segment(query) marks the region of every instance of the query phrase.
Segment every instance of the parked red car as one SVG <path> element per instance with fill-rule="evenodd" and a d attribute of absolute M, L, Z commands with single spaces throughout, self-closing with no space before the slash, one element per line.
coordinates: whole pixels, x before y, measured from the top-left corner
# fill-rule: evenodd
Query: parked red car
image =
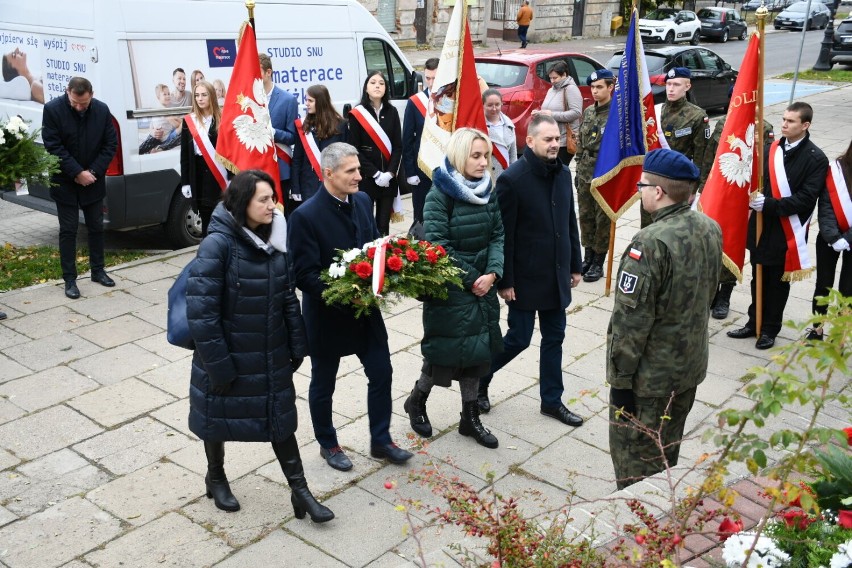
<path fill-rule="evenodd" d="M 503 112 L 513 120 L 519 152 L 526 147 L 526 138 L 527 126 L 532 117 L 531 112 L 540 108 L 550 85 L 548 74 L 551 65 L 562 59 L 568 63 L 571 75 L 579 87 L 583 97 L 583 107 L 586 108 L 594 102 L 586 82 L 587 78 L 594 70 L 604 68 L 598 61 L 579 53 L 553 51 L 527 48 L 498 52 L 489 52 L 475 55 L 477 74 L 492 87 L 500 91 L 503 97 Z"/>

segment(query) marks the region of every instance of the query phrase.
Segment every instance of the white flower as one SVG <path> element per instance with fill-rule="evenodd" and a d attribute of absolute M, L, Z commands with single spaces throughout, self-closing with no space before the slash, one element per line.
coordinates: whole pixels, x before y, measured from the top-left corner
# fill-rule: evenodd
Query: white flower
<path fill-rule="evenodd" d="M 28 128 L 26 124 L 19 116 L 15 115 L 9 119 L 6 125 L 6 131 L 14 136 L 18 139 L 22 139 L 24 134 L 28 133 Z"/>
<path fill-rule="evenodd" d="M 838 545 L 838 552 L 833 555 L 830 560 L 830 564 L 829 568 L 849 568 L 852 564 L 852 538 L 848 542 Z"/>
<path fill-rule="evenodd" d="M 342 258 L 343 262 L 348 263 L 352 262 L 361 252 L 361 250 L 357 248 L 353 248 L 343 253 Z"/>
<path fill-rule="evenodd" d="M 758 537 L 752 553 L 747 564 L 743 565 L 747 552 L 755 541 L 755 535 L 751 533 L 741 533 L 732 535 L 726 540 L 723 550 L 723 558 L 729 568 L 771 568 L 780 567 L 790 560 L 789 555 L 780 550 L 770 538 L 762 536 Z"/>
<path fill-rule="evenodd" d="M 0 145 L 2 145 L 5 141 L 5 136 L 2 128 L 0 128 Z"/>
<path fill-rule="evenodd" d="M 329 268 L 329 276 L 333 278 L 340 278 L 345 274 L 346 270 L 346 265 L 336 263 L 332 263 Z"/>

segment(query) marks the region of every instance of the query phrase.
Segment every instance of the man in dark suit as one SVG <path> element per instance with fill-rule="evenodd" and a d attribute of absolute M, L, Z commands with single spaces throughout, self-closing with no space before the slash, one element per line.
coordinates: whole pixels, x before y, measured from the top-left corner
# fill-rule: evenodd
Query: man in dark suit
<path fill-rule="evenodd" d="M 566 310 L 571 300 L 571 289 L 580 283 L 582 261 L 578 227 L 573 200 L 573 192 L 570 172 L 558 158 L 560 135 L 558 125 L 552 117 L 538 114 L 529 124 L 524 155 L 509 167 L 497 180 L 496 187 L 505 229 L 504 259 L 504 274 L 498 285 L 498 293 L 509 305 L 508 321 L 509 329 L 504 338 L 504 350 L 492 360 L 491 374 L 480 380 L 479 404 L 482 411 L 490 410 L 487 389 L 493 375 L 530 345 L 537 312 L 542 336 L 540 358 L 540 379 L 541 413 L 571 426 L 582 426 L 583 419 L 566 408 L 561 400 L 564 389 L 562 379 L 562 347 L 566 324 Z"/>
<path fill-rule="evenodd" d="M 110 111 L 106 104 L 93 98 L 92 84 L 84 77 L 75 77 L 70 80 L 65 94 L 47 103 L 43 112 L 42 137 L 46 150 L 60 159 L 60 172 L 54 176 L 50 194 L 56 205 L 60 228 L 59 239 L 60 257 L 66 296 L 72 299 L 80 298 L 80 293 L 76 283 L 76 240 L 78 224 L 78 209 L 82 209 L 88 233 L 89 259 L 92 280 L 110 288 L 116 283 L 105 273 L 103 225 L 103 200 L 106 194 L 105 174 L 117 150 L 117 138 Z"/>
<path fill-rule="evenodd" d="M 332 400 L 341 356 L 354 354 L 358 356 L 368 380 L 368 412 L 371 436 L 371 456 L 398 464 L 404 464 L 413 454 L 393 444 L 389 431 L 392 408 L 391 390 L 392 374 L 387 332 L 380 312 L 376 309 L 368 316 L 356 318 L 352 309 L 326 305 L 321 297 L 325 286 L 319 275 L 331 265 L 339 249 L 346 250 L 358 248 L 380 236 L 372 212 L 372 202 L 367 195 L 358 191 L 358 184 L 361 178 L 357 148 L 345 143 L 334 143 L 323 150 L 321 156 L 324 188 L 292 213 L 289 224 L 289 248 L 292 256 L 297 285 L 303 292 L 303 310 L 312 367 L 309 391 L 309 403 L 315 435 L 320 447 L 320 455 L 334 468 L 343 471 L 353 468 L 351 462 L 339 445 L 332 417 Z"/>
<path fill-rule="evenodd" d="M 423 212 L 426 195 L 431 186 L 429 176 L 418 167 L 418 159 L 420 144 L 425 118 L 424 109 L 429 97 L 439 62 L 439 58 L 430 58 L 425 62 L 423 75 L 425 84 L 424 90 L 410 97 L 405 108 L 402 136 L 403 150 L 403 166 L 406 173 L 406 181 L 411 188 L 414 220 L 423 223 Z"/>
<path fill-rule="evenodd" d="M 298 116 L 298 103 L 293 95 L 276 86 L 273 80 L 273 71 L 270 56 L 260 53 L 259 58 L 264 88 L 268 98 L 268 106 L 271 124 L 274 130 L 274 140 L 276 147 L 282 193 L 286 201 L 285 206 L 285 211 L 288 215 L 299 203 L 293 199 L 290 191 L 292 186 L 291 180 L 290 165 L 292 157 L 292 147 L 296 139 L 295 121 Z"/>

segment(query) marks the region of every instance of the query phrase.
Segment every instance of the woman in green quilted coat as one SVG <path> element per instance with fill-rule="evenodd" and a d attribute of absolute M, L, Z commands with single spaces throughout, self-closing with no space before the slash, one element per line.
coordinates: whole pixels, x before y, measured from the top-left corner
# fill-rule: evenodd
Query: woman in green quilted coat
<path fill-rule="evenodd" d="M 456 266 L 462 270 L 463 288 L 451 287 L 447 300 L 427 299 L 423 311 L 424 335 L 421 345 L 424 362 L 420 377 L 404 405 L 413 429 L 423 437 L 430 437 L 433 431 L 426 412 L 426 402 L 433 385 L 450 386 L 453 380 L 459 381 L 462 399 L 460 434 L 473 437 L 480 445 L 496 449 L 499 440 L 480 423 L 477 401 L 478 379 L 489 372 L 492 356 L 503 347 L 499 321 L 500 309 L 494 283 L 502 276 L 504 232 L 500 211 L 489 170 L 492 150 L 491 143 L 486 135 L 476 129 L 462 128 L 454 132 L 447 146 L 447 154 L 441 166 L 433 170 L 433 185 L 427 196 L 424 211 L 424 227 L 427 241 L 443 246 Z"/>

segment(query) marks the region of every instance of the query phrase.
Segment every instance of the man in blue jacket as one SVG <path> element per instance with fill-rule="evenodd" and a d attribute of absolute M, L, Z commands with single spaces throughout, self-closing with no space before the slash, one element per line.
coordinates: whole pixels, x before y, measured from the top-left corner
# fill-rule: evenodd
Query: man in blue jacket
<path fill-rule="evenodd" d="M 420 169 L 417 162 L 418 158 L 421 138 L 424 125 L 426 105 L 437 70 L 439 58 L 430 58 L 425 62 L 423 75 L 425 84 L 425 89 L 409 98 L 405 109 L 402 135 L 403 151 L 403 166 L 406 173 L 406 181 L 411 188 L 414 220 L 423 223 L 423 212 L 426 195 L 431 186 L 431 182 L 428 175 Z"/>
<path fill-rule="evenodd" d="M 60 172 L 53 176 L 50 194 L 56 205 L 60 228 L 59 237 L 60 258 L 66 297 L 76 299 L 81 296 L 76 283 L 76 240 L 79 221 L 78 210 L 82 209 L 88 233 L 89 259 L 92 281 L 111 288 L 116 283 L 105 273 L 103 223 L 103 200 L 106 194 L 105 174 L 117 150 L 117 137 L 110 111 L 106 104 L 93 98 L 93 89 L 90 81 L 82 77 L 75 77 L 70 80 L 64 95 L 50 101 L 43 108 L 42 137 L 46 151 L 60 159 Z"/>
<path fill-rule="evenodd" d="M 309 404 L 315 436 L 320 446 L 320 454 L 332 468 L 347 472 L 353 464 L 340 447 L 332 417 L 332 402 L 341 357 L 354 354 L 358 356 L 368 380 L 368 413 L 371 438 L 370 454 L 375 458 L 384 459 L 396 464 L 404 464 L 413 454 L 393 444 L 389 431 L 392 408 L 391 388 L 392 372 L 387 332 L 380 312 L 376 309 L 368 316 L 357 318 L 351 308 L 326 305 L 321 296 L 326 286 L 319 277 L 331 264 L 339 249 L 346 250 L 357 248 L 380 237 L 372 211 L 372 202 L 366 194 L 358 191 L 358 184 L 361 178 L 357 148 L 345 143 L 333 143 L 321 152 L 324 188 L 293 212 L 290 219 L 288 245 L 293 261 L 297 287 L 303 292 L 302 304 L 312 366 L 309 393 Z"/>
<path fill-rule="evenodd" d="M 295 196 L 291 195 L 290 165 L 292 156 L 293 145 L 296 139 L 295 121 L 298 116 L 298 105 L 294 96 L 275 85 L 273 79 L 273 71 L 270 57 L 265 54 L 259 54 L 259 59 L 263 80 L 264 89 L 268 98 L 268 107 L 271 121 L 274 131 L 274 139 L 278 161 L 282 194 L 287 201 L 285 205 L 285 211 L 288 215 L 295 206 L 293 202 Z"/>
<path fill-rule="evenodd" d="M 540 380 L 541 413 L 574 427 L 582 425 L 583 419 L 566 408 L 561 399 L 564 390 L 562 378 L 562 344 L 565 336 L 566 310 L 571 301 L 571 291 L 581 280 L 581 249 L 570 172 L 558 158 L 560 135 L 558 125 L 552 117 L 539 114 L 529 124 L 524 154 L 497 178 L 496 188 L 505 230 L 504 253 L 504 273 L 498 284 L 498 294 L 508 303 L 508 330 L 504 338 L 504 351 L 496 355 L 492 361 L 491 374 L 481 379 L 478 401 L 482 412 L 490 411 L 487 389 L 494 374 L 530 345 L 537 312 L 542 337 L 540 351 Z"/>

